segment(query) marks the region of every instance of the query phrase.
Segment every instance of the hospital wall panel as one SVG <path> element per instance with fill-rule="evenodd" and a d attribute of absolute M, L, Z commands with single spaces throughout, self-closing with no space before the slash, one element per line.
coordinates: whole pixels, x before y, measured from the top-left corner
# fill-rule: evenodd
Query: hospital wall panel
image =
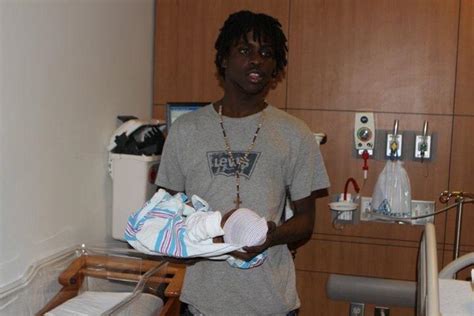
<path fill-rule="evenodd" d="M 474 1 L 470 0 L 461 0 L 461 12 L 459 32 L 458 57 L 457 64 L 456 90 L 455 101 L 455 114 L 467 114 L 474 115 L 474 49 Z"/>
<path fill-rule="evenodd" d="M 433 159 L 425 162 L 413 161 L 413 139 L 405 139 L 405 167 L 410 178 L 413 199 L 436 201 L 436 209 L 443 207 L 437 200 L 440 193 L 448 189 L 474 192 L 473 168 L 474 98 L 472 86 L 474 70 L 473 25 L 474 2 L 470 0 L 369 0 L 351 1 L 273 0 L 263 1 L 239 0 L 226 1 L 156 0 L 156 15 L 153 117 L 165 119 L 165 103 L 175 101 L 215 101 L 223 94 L 215 73 L 213 44 L 219 28 L 229 13 L 243 8 L 269 13 L 279 18 L 289 39 L 289 63 L 286 76 L 268 96 L 269 102 L 304 120 L 314 132 L 327 133 L 327 142 L 321 148 L 331 181 L 330 196 L 318 199 L 314 234 L 311 240 L 297 251 L 296 261 L 298 285 L 302 302 L 301 315 L 348 315 L 348 304 L 329 300 L 325 295 L 325 284 L 329 273 L 337 273 L 409 280 L 414 280 L 418 247 L 423 227 L 417 226 L 369 222 L 334 227 L 328 205 L 331 195 L 343 191 L 347 177 L 354 177 L 362 188 L 361 195 L 371 197 L 378 176 L 386 162 L 377 151 L 380 141 L 376 145 L 376 159 L 369 159 L 368 180 L 364 183 L 362 176 L 362 160 L 356 157 L 353 147 L 354 116 L 357 111 L 374 111 L 376 130 L 391 131 L 395 119 L 399 119 L 399 132 L 407 131 L 410 137 L 422 130 L 424 120 L 429 121 L 429 132 L 434 138 Z M 454 231 L 454 211 L 436 216 L 435 222 L 440 268 L 451 260 Z M 466 205 L 464 213 L 462 251 L 474 251 L 474 235 L 468 224 L 474 222 L 474 205 Z M 415 310 L 394 308 L 389 315 L 413 315 Z"/>
<path fill-rule="evenodd" d="M 411 142 L 412 146 L 406 146 L 404 156 L 404 166 L 410 179 L 412 199 L 434 201 L 439 206 L 438 198 L 440 193 L 448 188 L 448 176 L 452 120 L 452 116 L 436 115 L 412 114 L 375 113 L 375 121 L 376 129 L 382 134 L 391 129 L 395 119 L 399 119 L 399 132 L 408 132 L 405 144 Z M 356 157 L 353 143 L 354 119 L 354 112 L 345 111 L 305 110 L 290 110 L 289 113 L 305 121 L 314 132 L 323 132 L 327 134 L 327 143 L 320 146 L 331 183 L 329 191 L 330 196 L 344 191 L 345 182 L 350 177 L 354 178 L 361 188 L 361 195 L 371 197 L 378 177 L 387 162 L 383 154 L 386 143 L 382 136 L 381 141 L 375 145 L 375 158 L 368 161 L 369 168 L 367 181 L 364 185 L 362 166 L 364 161 L 360 158 Z M 329 198 L 318 200 L 315 230 L 319 233 L 334 234 L 403 240 L 419 240 L 422 227 L 406 225 L 371 223 L 362 223 L 358 225 L 346 225 L 342 231 L 338 231 L 331 224 L 332 216 L 328 206 Z M 414 136 L 415 132 L 421 133 L 424 120 L 429 121 L 429 132 L 435 134 L 433 159 L 422 163 L 413 160 L 414 150 Z M 443 214 L 435 218 L 438 239 L 444 239 L 444 223 L 445 215 Z M 354 194 L 354 189 L 350 185 L 348 192 Z"/>
<path fill-rule="evenodd" d="M 158 104 L 154 104 L 152 110 L 152 117 L 161 121 L 166 121 L 166 110 L 165 105 Z"/>
<path fill-rule="evenodd" d="M 222 94 L 214 62 L 215 53 L 214 44 L 221 26 L 229 14 L 235 11 L 245 9 L 268 13 L 277 17 L 282 24 L 284 31 L 288 35 L 289 1 L 285 0 L 256 1 L 248 0 L 217 1 L 209 0 L 194 1 L 190 0 L 177 1 L 169 0 L 158 0 L 156 6 L 155 55 L 154 78 L 154 104 L 165 104 L 169 102 L 179 102 L 198 101 L 203 102 L 214 101 L 220 98 Z M 268 100 L 273 104 L 280 107 L 285 107 L 286 91 L 286 85 L 284 79 L 271 94 Z"/>
<path fill-rule="evenodd" d="M 455 116 L 454 123 L 452 147 L 452 155 L 450 169 L 450 183 L 449 185 L 450 191 L 461 191 L 474 193 L 474 144 L 473 140 L 474 130 L 474 116 Z M 461 233 L 461 245 L 466 246 L 474 247 L 474 234 L 472 228 L 474 221 L 474 204 L 464 204 L 463 211 Z M 454 243 L 456 217 L 456 207 L 448 212 L 448 222 L 445 241 L 448 245 Z M 454 199 L 449 202 L 453 203 Z"/>
<path fill-rule="evenodd" d="M 365 239 L 353 240 L 350 238 L 342 238 L 338 240 L 332 240 L 323 235 L 315 234 L 311 240 L 302 247 L 298 249 L 295 262 L 298 270 L 313 271 L 340 274 L 403 280 L 416 280 L 416 272 L 418 249 L 418 243 L 404 243 L 400 245 L 390 240 L 376 239 Z"/>
<path fill-rule="evenodd" d="M 326 273 L 298 270 L 296 274 L 296 279 L 297 287 L 300 299 L 303 303 L 300 310 L 299 315 L 302 316 L 329 315 L 348 315 L 349 305 L 348 303 L 344 302 L 335 301 L 327 299 L 326 290 L 326 283 L 329 275 Z"/>
<path fill-rule="evenodd" d="M 356 110 L 364 109 L 374 111 L 422 113 L 450 113 L 452 109 L 456 57 L 459 3 L 455 1 L 435 0 L 427 1 L 423 0 L 383 1 L 376 0 L 350 1 L 339 0 L 329 1 L 293 0 L 291 4 L 290 51 L 288 85 L 288 108 Z"/>

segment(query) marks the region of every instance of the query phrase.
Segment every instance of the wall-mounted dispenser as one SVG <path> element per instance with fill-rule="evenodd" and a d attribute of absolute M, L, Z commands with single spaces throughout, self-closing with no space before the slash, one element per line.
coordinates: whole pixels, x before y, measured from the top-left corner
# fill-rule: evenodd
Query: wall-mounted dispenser
<path fill-rule="evenodd" d="M 414 155 L 415 159 L 420 159 L 422 163 L 424 159 L 430 159 L 431 155 L 431 137 L 428 133 L 428 121 L 424 121 L 422 133 L 422 135 L 416 135 L 415 140 L 415 153 Z"/>
<path fill-rule="evenodd" d="M 399 120 L 395 120 L 392 134 L 387 134 L 386 147 L 386 157 L 390 158 L 392 160 L 396 159 L 401 157 L 402 153 L 402 134 L 399 134 L 398 129 L 399 131 Z"/>

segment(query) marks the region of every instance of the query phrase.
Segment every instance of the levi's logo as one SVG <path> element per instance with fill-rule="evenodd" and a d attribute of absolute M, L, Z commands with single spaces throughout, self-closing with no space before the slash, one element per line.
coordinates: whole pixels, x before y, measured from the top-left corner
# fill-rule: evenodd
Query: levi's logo
<path fill-rule="evenodd" d="M 233 162 L 225 151 L 219 151 L 217 152 L 207 152 L 207 156 L 209 168 L 213 176 L 221 175 L 228 176 L 235 176 L 235 172 L 237 168 L 237 164 L 241 163 L 240 175 L 245 177 L 248 179 L 250 178 L 261 152 L 250 152 L 248 156 L 246 161 L 243 160 L 246 152 L 241 151 L 232 152 L 233 160 L 237 163 L 233 163 Z"/>

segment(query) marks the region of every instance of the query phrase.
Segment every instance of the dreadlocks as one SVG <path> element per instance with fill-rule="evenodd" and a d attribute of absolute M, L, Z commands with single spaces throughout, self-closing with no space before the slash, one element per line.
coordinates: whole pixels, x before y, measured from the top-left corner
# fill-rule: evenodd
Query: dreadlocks
<path fill-rule="evenodd" d="M 281 28 L 280 22 L 276 19 L 268 15 L 260 13 L 258 14 L 248 11 L 240 11 L 230 15 L 225 22 L 215 43 L 216 54 L 215 61 L 219 74 L 223 79 L 225 76 L 225 70 L 222 66 L 222 62 L 228 55 L 231 47 L 237 43 L 241 39 L 247 40 L 247 34 L 253 30 L 253 40 L 259 41 L 260 45 L 262 40 L 270 42 L 274 51 L 274 58 L 276 62 L 276 71 L 275 75 L 283 70 L 287 63 L 286 53 L 288 49 L 286 44 L 287 40 Z"/>

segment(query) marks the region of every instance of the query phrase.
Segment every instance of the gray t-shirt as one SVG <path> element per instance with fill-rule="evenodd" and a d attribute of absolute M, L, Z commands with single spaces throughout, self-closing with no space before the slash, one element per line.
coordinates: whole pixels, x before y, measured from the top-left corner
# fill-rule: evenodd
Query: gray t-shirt
<path fill-rule="evenodd" d="M 268 220 L 280 224 L 284 208 L 287 187 L 293 200 L 298 200 L 309 196 L 312 191 L 329 187 L 328 177 L 318 146 L 310 129 L 300 120 L 277 108 L 268 105 L 263 112 L 263 123 L 254 147 L 248 156 L 248 163 L 242 163 L 240 177 L 241 207 L 250 208 Z M 193 306 L 206 315 L 273 315 L 284 314 L 299 307 L 300 303 L 296 290 L 295 279 L 295 269 L 291 255 L 286 245 L 278 245 L 268 249 L 268 258 L 261 266 L 246 270 L 231 267 L 225 262 L 203 261 L 187 267 L 181 300 Z M 219 121 L 219 114 L 209 105 L 194 112 L 183 115 L 173 123 L 165 144 L 156 183 L 162 187 L 177 191 L 185 191 L 188 196 L 195 194 L 206 200 L 213 209 L 225 213 L 235 207 L 236 183 L 234 174 L 235 168 L 225 149 L 225 144 Z M 224 125 L 233 156 L 236 161 L 244 155 L 253 138 L 262 114 L 261 112 L 242 118 L 224 117 Z"/>

